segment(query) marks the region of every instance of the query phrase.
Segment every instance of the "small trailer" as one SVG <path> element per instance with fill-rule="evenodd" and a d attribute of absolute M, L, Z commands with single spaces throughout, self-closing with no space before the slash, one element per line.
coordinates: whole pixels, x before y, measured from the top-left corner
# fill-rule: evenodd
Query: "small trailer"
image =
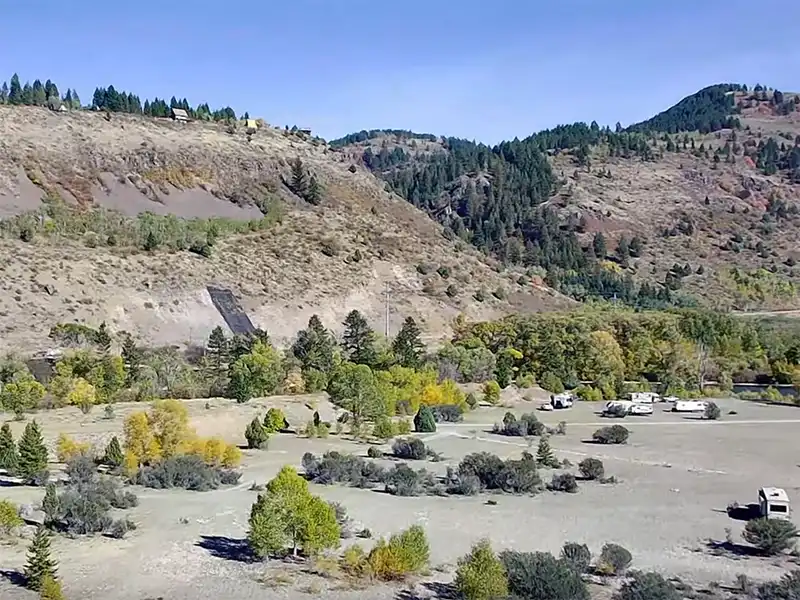
<path fill-rule="evenodd" d="M 629 395 L 631 401 L 637 404 L 652 404 L 659 401 L 659 394 L 652 392 L 631 392 Z"/>
<path fill-rule="evenodd" d="M 573 407 L 574 400 L 572 394 L 568 392 L 565 392 L 554 395 L 551 395 L 550 401 L 553 408 L 556 409 L 567 409 Z"/>
<path fill-rule="evenodd" d="M 671 408 L 672 412 L 693 413 L 703 412 L 706 410 L 707 402 L 696 400 L 676 400 Z"/>
<path fill-rule="evenodd" d="M 791 509 L 788 495 L 784 489 L 775 487 L 764 487 L 758 490 L 759 506 L 759 512 L 760 516 L 765 518 L 790 519 Z"/>

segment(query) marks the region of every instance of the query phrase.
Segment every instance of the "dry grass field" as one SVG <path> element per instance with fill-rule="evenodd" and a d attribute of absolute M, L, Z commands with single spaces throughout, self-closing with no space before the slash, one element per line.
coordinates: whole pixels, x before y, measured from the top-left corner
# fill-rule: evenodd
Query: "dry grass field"
<path fill-rule="evenodd" d="M 539 414 L 546 424 L 567 420 L 567 435 L 550 438 L 557 457 L 576 463 L 587 455 L 601 458 L 618 484 L 581 483 L 577 495 L 545 492 L 534 497 L 504 495 L 468 497 L 397 497 L 374 491 L 312 484 L 312 492 L 343 504 L 358 528 L 368 527 L 375 536 L 391 534 L 418 522 L 425 527 L 431 546 L 431 573 L 410 584 L 414 593 L 402 586 L 377 586 L 359 590 L 340 578 L 314 575 L 305 567 L 273 561 L 258 564 L 243 559 L 248 514 L 257 493 L 249 489 L 254 482 L 263 484 L 285 464 L 299 466 L 302 454 L 308 451 L 318 454 L 333 449 L 365 455 L 368 445 L 334 437 L 311 440 L 284 433 L 273 437 L 268 451 L 246 451 L 240 485 L 211 492 L 136 489 L 141 505 L 128 512 L 139 528 L 121 541 L 104 538 L 56 539 L 53 548 L 69 598 L 136 600 L 161 596 L 175 600 L 230 598 L 418 598 L 435 597 L 436 583 L 450 580 L 455 562 L 479 537 L 490 537 L 495 547 L 558 552 L 565 540 L 586 543 L 594 553 L 611 540 L 631 550 L 636 568 L 655 570 L 700 586 L 715 582 L 730 584 L 740 572 L 756 580 L 776 578 L 790 565 L 791 558 L 769 559 L 710 551 L 709 541 L 724 542 L 727 528 L 737 543 L 744 523 L 730 519 L 725 510 L 729 502 L 754 503 L 759 486 L 779 485 L 797 499 L 800 481 L 796 458 L 800 449 L 800 411 L 721 398 L 722 419 L 716 423 L 664 412 L 660 404 L 652 417 L 628 417 L 623 424 L 632 431 L 627 446 L 596 446 L 585 441 L 596 428 L 609 423 L 595 414 L 600 405 L 580 403 L 568 411 Z M 488 432 L 509 408 L 518 414 L 534 409 L 544 394 L 534 392 L 532 401 L 506 398 L 507 408 L 479 408 L 457 424 L 440 424 L 437 433 L 422 435 L 428 445 L 445 457 L 442 462 L 424 464 L 439 473 L 471 452 L 488 451 L 503 457 L 517 457 L 529 447 L 525 439 L 498 436 Z M 301 427 L 312 414 L 306 404 L 316 399 L 323 420 L 336 415 L 324 397 L 274 397 L 241 405 L 219 400 L 188 401 L 192 424 L 201 435 L 220 435 L 230 442 L 242 443 L 245 423 L 271 405 L 285 408 L 291 425 Z M 86 417 L 75 409 L 54 410 L 35 415 L 49 443 L 62 431 L 101 446 L 112 434 L 120 434 L 123 416 L 138 405 L 117 405 L 112 420 L 96 411 Z M 26 542 L 0 546 L 0 563 L 7 572 L 23 566 Z M 40 502 L 42 489 L 6 486 L 0 495 L 20 504 Z M 7 579 L 0 581 L 0 596 L 12 600 L 34 597 Z M 597 587 L 596 597 L 608 597 L 608 588 Z M 17 436 L 24 424 L 12 423 Z M 485 504 L 491 496 L 498 504 Z"/>

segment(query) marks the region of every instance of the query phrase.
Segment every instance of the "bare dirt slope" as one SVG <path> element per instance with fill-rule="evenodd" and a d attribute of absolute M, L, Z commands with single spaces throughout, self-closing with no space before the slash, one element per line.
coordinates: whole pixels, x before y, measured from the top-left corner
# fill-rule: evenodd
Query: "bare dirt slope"
<path fill-rule="evenodd" d="M 278 342 L 290 338 L 316 312 L 334 329 L 350 309 L 360 309 L 382 330 L 386 285 L 390 290 L 390 332 L 395 333 L 402 319 L 410 315 L 422 321 L 425 332 L 434 337 L 445 334 L 452 319 L 462 312 L 473 318 L 490 318 L 512 310 L 536 310 L 568 303 L 537 283 L 518 284 L 519 273 L 509 273 L 465 244 L 446 240 L 440 227 L 405 201 L 384 191 L 382 182 L 341 155 L 328 150 L 325 143 L 265 125 L 250 137 L 240 128 L 198 122 L 183 124 L 128 115 L 75 112 L 60 114 L 39 108 L 2 106 L 0 110 L 0 216 L 7 224 L 10 217 L 63 202 L 80 210 L 113 209 L 133 218 L 145 211 L 188 218 L 225 217 L 244 220 L 260 217 L 265 204 L 280 204 L 283 217 L 268 229 L 221 238 L 209 259 L 189 252 L 144 251 L 112 245 L 93 231 L 35 221 L 37 235 L 25 242 L 14 227 L 4 227 L 0 236 L 0 349 L 41 350 L 48 347 L 47 332 L 56 322 L 81 321 L 96 325 L 105 319 L 113 329 L 126 329 L 153 343 L 201 342 L 215 325 L 223 324 L 204 288 L 211 283 L 231 287 L 257 327 L 266 328 Z M 286 185 L 292 160 L 298 157 L 325 188 L 321 206 L 311 206 L 293 194 Z M 483 302 L 473 297 L 482 287 L 486 292 Z"/>

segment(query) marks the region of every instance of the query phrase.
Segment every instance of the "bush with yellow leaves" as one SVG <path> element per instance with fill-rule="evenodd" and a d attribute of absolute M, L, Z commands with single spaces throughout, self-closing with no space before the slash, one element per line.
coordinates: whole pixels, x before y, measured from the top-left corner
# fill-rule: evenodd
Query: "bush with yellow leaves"
<path fill-rule="evenodd" d="M 302 372 L 298 369 L 294 369 L 289 371 L 284 380 L 282 386 L 282 390 L 284 394 L 294 395 L 306 393 L 305 392 L 306 387 Z"/>
<path fill-rule="evenodd" d="M 91 453 L 92 445 L 88 442 L 78 442 L 62 432 L 57 438 L 56 447 L 56 453 L 58 461 L 64 463 L 79 455 Z"/>

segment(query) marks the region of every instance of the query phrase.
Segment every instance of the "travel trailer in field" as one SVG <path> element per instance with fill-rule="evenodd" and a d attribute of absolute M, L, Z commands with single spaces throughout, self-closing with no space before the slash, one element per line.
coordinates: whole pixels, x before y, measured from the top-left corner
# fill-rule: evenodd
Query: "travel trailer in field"
<path fill-rule="evenodd" d="M 672 412 L 683 412 L 688 413 L 705 412 L 707 404 L 705 401 L 693 400 L 676 400 L 673 405 Z"/>
<path fill-rule="evenodd" d="M 766 518 L 771 518 L 790 519 L 790 503 L 788 495 L 784 489 L 773 487 L 765 487 L 760 489 L 758 493 L 759 499 L 759 506 L 760 516 Z"/>
<path fill-rule="evenodd" d="M 653 404 L 659 400 L 659 394 L 652 392 L 633 392 L 629 395 L 631 401 L 635 403 L 642 404 Z"/>

